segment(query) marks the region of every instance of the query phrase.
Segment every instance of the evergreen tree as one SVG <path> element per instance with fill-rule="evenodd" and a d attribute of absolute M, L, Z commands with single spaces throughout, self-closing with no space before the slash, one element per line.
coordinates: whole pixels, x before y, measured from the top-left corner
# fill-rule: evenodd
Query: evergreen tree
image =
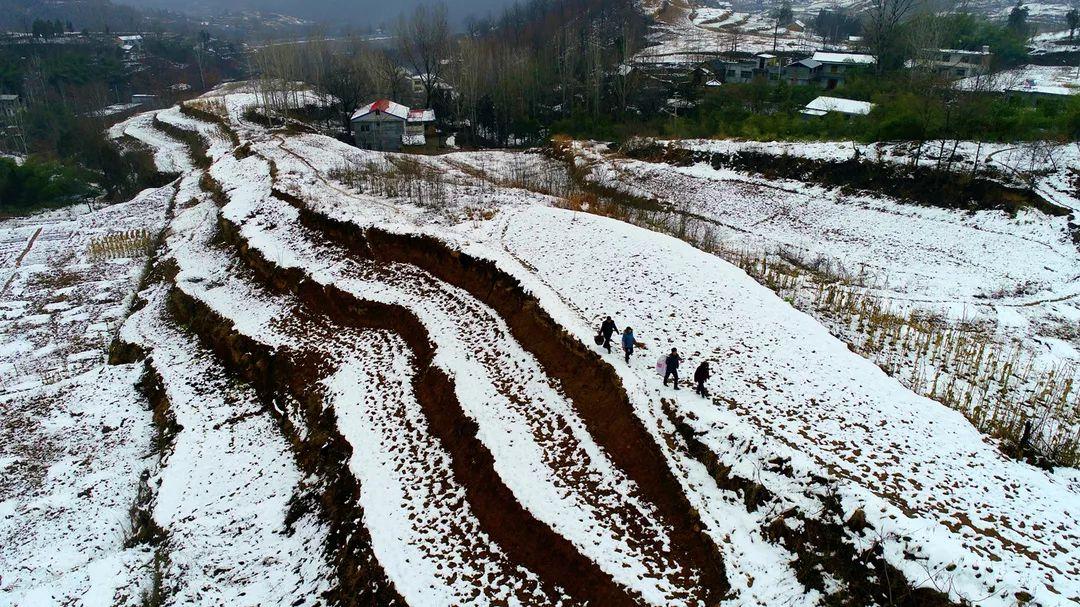
<path fill-rule="evenodd" d="M 1080 11 L 1074 6 L 1071 10 L 1067 12 L 1065 18 L 1069 28 L 1069 38 L 1071 42 L 1074 37 L 1075 31 L 1080 24 Z"/>
<path fill-rule="evenodd" d="M 1029 11 L 1027 7 L 1023 6 L 1023 0 L 1017 0 L 1016 4 L 1011 10 L 1007 20 L 1007 28 L 1017 36 L 1027 39 L 1029 34 L 1029 29 L 1027 21 Z"/>

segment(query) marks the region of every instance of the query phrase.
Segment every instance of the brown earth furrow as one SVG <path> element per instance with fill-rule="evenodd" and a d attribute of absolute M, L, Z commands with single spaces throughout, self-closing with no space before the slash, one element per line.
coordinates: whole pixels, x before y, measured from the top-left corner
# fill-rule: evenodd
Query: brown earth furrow
<path fill-rule="evenodd" d="M 538 380 L 569 407 L 573 407 L 559 386 L 538 366 L 526 372 L 506 363 L 512 355 L 505 349 L 506 341 L 513 341 L 503 328 L 497 326 L 495 313 L 473 297 L 454 292 L 429 274 L 414 266 L 391 263 L 372 263 L 360 260 L 354 270 L 366 281 L 393 285 L 404 292 L 429 302 L 440 301 L 439 307 L 448 317 L 470 319 L 459 326 L 458 340 L 465 344 L 490 377 L 493 386 L 504 398 L 507 407 L 519 415 L 543 452 L 543 463 L 561 485 L 586 507 L 613 537 L 625 542 L 652 576 L 663 577 L 671 589 L 669 600 L 680 601 L 690 597 L 701 597 L 698 573 L 679 558 L 681 548 L 670 543 L 668 529 L 635 486 L 627 493 L 625 485 L 613 483 L 599 471 L 610 465 L 610 461 L 593 462 L 591 452 L 583 445 L 579 430 L 571 428 L 567 414 L 577 417 L 573 412 L 552 410 L 553 403 L 541 400 L 532 392 Z M 320 259 L 345 259 L 350 255 L 335 244 L 322 245 L 323 235 L 301 224 L 293 228 L 300 237 L 318 245 Z M 269 222 L 280 228 L 281 220 L 275 215 Z M 351 251 L 355 257 L 364 257 L 363 251 Z M 538 370 L 542 378 L 528 376 Z M 276 199 L 288 195 L 277 192 Z"/>
<path fill-rule="evenodd" d="M 302 223 L 311 230 L 327 237 L 354 255 L 415 266 L 448 284 L 461 289 L 496 311 L 508 325 L 514 338 L 535 357 L 573 403 L 589 432 L 617 466 L 639 487 L 643 497 L 656 507 L 664 523 L 671 528 L 671 541 L 682 553 L 682 561 L 700 577 L 700 596 L 708 605 L 718 602 L 729 590 L 719 549 L 703 529 L 696 511 L 687 500 L 677 479 L 666 464 L 666 457 L 636 414 L 614 369 L 600 357 L 563 329 L 542 307 L 537 299 L 525 291 L 518 280 L 500 269 L 491 261 L 477 259 L 455 250 L 431 237 L 395 234 L 375 228 L 365 228 L 333 219 L 310 210 L 303 202 L 285 193 L 274 192 L 298 209 Z"/>
<path fill-rule="evenodd" d="M 303 379 L 321 375 L 326 362 L 315 357 L 293 358 L 257 343 L 236 331 L 231 321 L 218 315 L 204 303 L 185 293 L 178 287 L 172 287 L 169 298 L 169 310 L 177 321 L 193 330 L 203 344 L 217 355 L 227 369 L 252 385 L 265 407 L 276 419 L 284 435 L 290 442 L 302 470 L 319 478 L 318 502 L 329 527 L 327 551 L 337 572 L 337 583 L 324 598 L 332 605 L 358 606 L 373 605 L 407 605 L 396 590 L 372 551 L 370 536 L 363 524 L 363 513 L 359 503 L 361 487 L 349 469 L 352 450 L 347 440 L 340 434 L 334 412 L 323 407 L 320 395 L 308 389 L 313 385 Z M 293 508 L 306 508 L 301 500 Z"/>
<path fill-rule="evenodd" d="M 314 282 L 299 269 L 285 269 L 270 262 L 246 243 L 235 225 L 222 218 L 221 227 L 227 241 L 235 246 L 240 258 L 252 269 L 261 281 L 279 291 L 294 294 L 307 308 L 346 327 L 392 331 L 400 335 L 411 349 L 418 369 L 413 378 L 413 388 L 431 429 L 450 456 L 454 478 L 465 490 L 469 504 L 485 532 L 516 562 L 537 574 L 544 581 L 565 590 L 573 601 L 595 605 L 627 606 L 641 603 L 639 597 L 619 585 L 593 562 L 579 553 L 571 543 L 538 520 L 522 506 L 494 469 L 494 458 L 477 436 L 477 425 L 468 418 L 457 401 L 453 381 L 433 364 L 434 348 L 424 326 L 412 312 L 403 307 L 362 300 L 331 285 L 324 286 Z M 290 389 L 303 393 L 309 380 L 286 371 Z M 291 363 L 279 360 L 280 353 L 265 352 L 258 355 L 269 359 L 268 368 L 281 369 Z M 250 349 L 257 349 L 257 344 L 249 344 Z"/>

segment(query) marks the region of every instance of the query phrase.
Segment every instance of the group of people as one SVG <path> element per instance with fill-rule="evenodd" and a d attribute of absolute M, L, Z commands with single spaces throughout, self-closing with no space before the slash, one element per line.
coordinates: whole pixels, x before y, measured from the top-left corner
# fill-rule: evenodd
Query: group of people
<path fill-rule="evenodd" d="M 679 369 L 682 359 L 676 348 L 672 348 L 670 353 L 663 360 L 663 384 L 667 387 L 669 379 L 673 379 L 674 390 L 679 390 Z M 610 353 L 612 345 L 612 338 L 617 331 L 616 323 L 608 315 L 602 323 L 597 338 L 598 343 Z M 708 361 L 702 361 L 694 373 L 695 393 L 708 398 L 709 394 L 704 384 L 711 375 Z M 625 360 L 628 364 L 635 347 L 640 347 L 631 327 L 627 326 L 622 332 L 621 341 Z M 658 361 L 658 371 L 662 367 Z"/>

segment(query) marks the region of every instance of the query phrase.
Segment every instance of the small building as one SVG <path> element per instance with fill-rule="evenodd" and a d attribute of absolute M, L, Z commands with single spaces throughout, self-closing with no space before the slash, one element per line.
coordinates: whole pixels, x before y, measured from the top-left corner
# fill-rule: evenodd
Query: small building
<path fill-rule="evenodd" d="M 835 113 L 847 116 L 860 116 L 869 114 L 875 105 L 868 102 L 825 96 L 819 96 L 805 106 L 800 113 L 807 117 L 816 117 L 823 116 L 829 113 Z"/>
<path fill-rule="evenodd" d="M 799 20 L 794 20 L 784 26 L 787 31 L 795 33 L 800 33 L 806 31 L 806 25 L 803 21 Z"/>
<path fill-rule="evenodd" d="M 154 94 L 132 94 L 131 99 L 131 104 L 138 104 L 150 106 L 156 105 L 158 101 L 158 96 Z"/>
<path fill-rule="evenodd" d="M 780 58 L 770 53 L 758 53 L 753 58 L 735 61 L 718 59 L 709 62 L 710 69 L 718 76 L 723 83 L 748 83 L 759 77 L 772 82 L 778 81 L 783 70 Z"/>
<path fill-rule="evenodd" d="M 141 51 L 143 44 L 143 36 L 139 35 L 122 35 L 117 37 L 117 44 L 126 52 Z"/>
<path fill-rule="evenodd" d="M 784 81 L 791 85 L 798 85 L 805 86 L 813 84 L 817 82 L 820 76 L 823 64 L 811 58 L 805 58 L 791 63 L 785 66 L 783 76 Z"/>
<path fill-rule="evenodd" d="M 717 74 L 722 76 L 723 83 L 744 83 L 751 82 L 754 78 L 757 67 L 757 62 L 752 60 L 746 60 L 744 61 L 717 61 L 715 69 Z"/>
<path fill-rule="evenodd" d="M 813 54 L 811 59 L 821 64 L 821 70 L 819 79 L 822 89 L 831 90 L 843 86 L 846 80 L 854 73 L 865 69 L 876 64 L 876 59 L 873 55 L 850 53 L 818 51 Z"/>
<path fill-rule="evenodd" d="M 919 61 L 908 61 L 908 68 L 923 68 L 945 77 L 957 79 L 975 77 L 989 72 L 992 55 L 989 46 L 983 46 L 980 51 L 975 51 L 952 49 L 925 49 L 925 58 Z"/>
<path fill-rule="evenodd" d="M 434 111 L 430 109 L 413 109 L 386 99 L 381 99 L 359 108 L 350 119 L 355 143 L 359 148 L 382 151 L 400 151 L 403 146 L 421 146 L 426 144 L 426 129 L 434 123 L 435 117 Z"/>
<path fill-rule="evenodd" d="M 0 117 L 9 118 L 13 117 L 16 113 L 19 107 L 19 96 L 12 94 L 0 94 Z"/>

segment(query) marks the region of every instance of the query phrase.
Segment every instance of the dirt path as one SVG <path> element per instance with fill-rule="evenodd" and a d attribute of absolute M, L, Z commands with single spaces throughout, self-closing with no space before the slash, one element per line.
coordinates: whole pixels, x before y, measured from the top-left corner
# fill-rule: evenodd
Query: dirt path
<path fill-rule="evenodd" d="M 26 256 L 29 254 L 43 230 L 43 226 L 39 226 L 29 240 L 25 248 L 16 259 L 12 270 L 12 274 L 8 279 L 0 290 L 0 297 L 6 296 L 6 292 L 17 275 L 17 270 L 21 265 Z"/>

